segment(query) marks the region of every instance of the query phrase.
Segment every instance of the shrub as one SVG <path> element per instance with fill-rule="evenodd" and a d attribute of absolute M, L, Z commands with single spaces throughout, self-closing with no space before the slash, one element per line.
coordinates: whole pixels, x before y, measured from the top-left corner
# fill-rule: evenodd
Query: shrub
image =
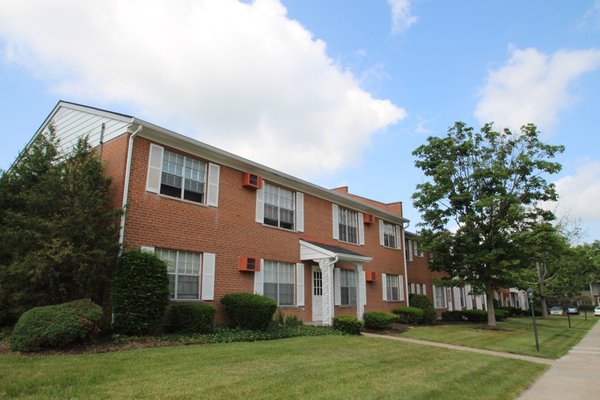
<path fill-rule="evenodd" d="M 423 312 L 422 323 L 433 324 L 437 319 L 437 315 L 433 303 L 430 298 L 425 295 L 419 294 L 409 294 L 409 303 L 411 307 L 420 308 Z"/>
<path fill-rule="evenodd" d="M 203 303 L 171 303 L 167 308 L 165 316 L 166 322 L 165 330 L 169 332 L 182 333 L 203 333 L 211 331 L 213 327 L 216 311 L 216 307 L 212 305 Z"/>
<path fill-rule="evenodd" d="M 501 321 L 507 319 L 509 315 L 509 312 L 506 310 L 498 309 L 500 310 L 494 310 L 495 312 L 495 317 L 497 321 Z"/>
<path fill-rule="evenodd" d="M 345 333 L 355 335 L 359 335 L 361 330 L 363 326 L 363 322 L 354 317 L 348 316 L 333 317 L 333 328 Z"/>
<path fill-rule="evenodd" d="M 102 317 L 102 311 L 101 307 L 87 299 L 83 299 L 61 304 L 34 308 L 27 311 L 21 315 L 9 338 L 10 349 L 14 351 L 27 352 L 37 351 L 48 348 L 63 348 L 91 340 L 99 331 L 99 327 Z"/>
<path fill-rule="evenodd" d="M 487 322 L 487 311 L 485 310 L 464 310 L 466 311 L 462 311 L 462 315 L 470 322 Z"/>
<path fill-rule="evenodd" d="M 364 325 L 366 328 L 380 330 L 390 329 L 393 322 L 395 322 L 398 317 L 394 314 L 386 312 L 365 312 L 363 316 L 364 321 Z"/>
<path fill-rule="evenodd" d="M 464 321 L 463 320 L 463 315 L 462 311 L 444 311 L 441 316 L 443 321 L 456 322 Z"/>
<path fill-rule="evenodd" d="M 302 320 L 296 316 L 294 315 L 289 315 L 285 317 L 284 326 L 291 327 L 300 326 L 304 325 Z"/>
<path fill-rule="evenodd" d="M 424 312 L 421 308 L 413 307 L 398 307 L 393 310 L 393 314 L 397 315 L 397 322 L 405 324 L 415 324 L 422 323 L 424 316 Z"/>
<path fill-rule="evenodd" d="M 273 315 L 277 309 L 277 305 L 275 301 L 267 297 L 260 295 L 248 293 L 229 293 L 224 296 L 221 301 L 225 308 L 225 312 L 231 321 L 233 326 L 241 329 L 262 330 L 266 329 L 272 321 Z"/>
<path fill-rule="evenodd" d="M 166 263 L 151 253 L 134 250 L 122 254 L 117 265 L 113 281 L 113 308 L 114 318 L 113 329 L 117 332 L 132 335 L 140 335 L 152 333 L 157 329 L 162 319 L 169 300 L 169 282 L 166 267 Z"/>

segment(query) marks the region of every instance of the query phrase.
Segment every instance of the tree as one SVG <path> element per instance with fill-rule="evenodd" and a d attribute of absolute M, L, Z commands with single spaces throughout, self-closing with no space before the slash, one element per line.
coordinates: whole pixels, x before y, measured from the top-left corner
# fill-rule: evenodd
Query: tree
<path fill-rule="evenodd" d="M 61 303 L 89 296 L 100 305 L 110 305 L 108 288 L 111 273 L 118 255 L 118 212 L 111 208 L 108 200 L 109 179 L 103 176 L 102 165 L 96 153 L 90 146 L 86 138 L 81 138 L 68 155 L 60 154 L 58 141 L 51 128 L 47 133 L 38 136 L 19 158 L 10 170 L 0 176 L 0 221 L 3 228 L 0 233 L 0 310 L 0 325 L 9 324 L 15 321 L 21 313 L 33 307 Z"/>
<path fill-rule="evenodd" d="M 416 158 L 415 165 L 422 170 L 429 181 L 419 184 L 413 197 L 415 207 L 421 212 L 420 234 L 422 247 L 431 253 L 430 270 L 447 272 L 446 283 L 452 285 L 470 284 L 476 294 L 485 293 L 487 297 L 488 311 L 488 325 L 496 326 L 493 302 L 493 290 L 514 286 L 516 282 L 513 271 L 526 265 L 523 255 L 524 251 L 520 236 L 529 222 L 542 219 L 550 221 L 554 218 L 552 213 L 541 208 L 538 203 L 542 201 L 556 200 L 557 196 L 553 185 L 546 182 L 544 175 L 556 173 L 561 170 L 561 164 L 550 161 L 557 153 L 564 151 L 564 147 L 544 144 L 539 140 L 536 127 L 531 124 L 522 127 L 520 134 L 513 134 L 508 128 L 500 132 L 494 131 L 491 124 L 487 124 L 478 132 L 458 121 L 444 137 L 428 137 L 427 143 L 417 148 L 413 153 Z"/>

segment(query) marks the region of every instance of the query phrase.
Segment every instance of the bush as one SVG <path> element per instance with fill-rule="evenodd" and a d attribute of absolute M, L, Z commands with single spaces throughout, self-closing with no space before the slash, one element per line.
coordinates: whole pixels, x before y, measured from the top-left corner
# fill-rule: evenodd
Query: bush
<path fill-rule="evenodd" d="M 500 310 L 494 310 L 495 312 L 495 317 L 497 321 L 502 321 L 508 318 L 509 316 L 509 312 L 506 310 L 498 309 Z"/>
<path fill-rule="evenodd" d="M 182 333 L 201 333 L 210 332 L 213 327 L 216 311 L 216 307 L 212 305 L 203 303 L 171 303 L 167 308 L 165 315 L 166 324 L 165 329 L 167 332 Z"/>
<path fill-rule="evenodd" d="M 443 321 L 453 322 L 457 322 L 464 321 L 462 311 L 443 311 L 441 315 Z"/>
<path fill-rule="evenodd" d="M 113 308 L 114 318 L 113 329 L 117 332 L 132 335 L 142 335 L 152 333 L 159 327 L 169 300 L 169 282 L 167 274 L 166 263 L 151 253 L 134 250 L 122 254 L 117 265 L 113 281 Z"/>
<path fill-rule="evenodd" d="M 363 322 L 354 317 L 348 316 L 333 317 L 333 328 L 345 333 L 355 335 L 359 335 L 361 330 L 363 326 Z"/>
<path fill-rule="evenodd" d="M 464 310 L 466 311 L 462 311 L 463 316 L 470 322 L 487 322 L 487 311 L 485 310 Z"/>
<path fill-rule="evenodd" d="M 397 322 L 405 324 L 418 324 L 423 322 L 424 317 L 424 313 L 423 309 L 415 307 L 398 307 L 393 309 L 393 313 L 397 316 Z"/>
<path fill-rule="evenodd" d="M 90 340 L 97 335 L 102 317 L 102 311 L 101 307 L 87 299 L 83 299 L 57 305 L 33 308 L 22 314 L 9 337 L 9 344 L 11 351 L 30 352 L 50 348 L 63 348 Z"/>
<path fill-rule="evenodd" d="M 363 316 L 365 328 L 380 330 L 390 329 L 393 322 L 395 322 L 398 317 L 394 314 L 386 312 L 365 312 Z"/>
<path fill-rule="evenodd" d="M 229 293 L 224 296 L 221 301 L 225 308 L 225 312 L 231 321 L 233 326 L 242 329 L 259 330 L 263 330 L 267 328 L 271 322 L 274 314 L 277 308 L 276 302 L 270 298 L 260 295 L 248 293 Z"/>
<path fill-rule="evenodd" d="M 409 294 L 409 303 L 411 307 L 420 308 L 423 312 L 422 323 L 431 324 L 435 323 L 437 319 L 437 315 L 431 299 L 425 295 L 419 294 Z"/>

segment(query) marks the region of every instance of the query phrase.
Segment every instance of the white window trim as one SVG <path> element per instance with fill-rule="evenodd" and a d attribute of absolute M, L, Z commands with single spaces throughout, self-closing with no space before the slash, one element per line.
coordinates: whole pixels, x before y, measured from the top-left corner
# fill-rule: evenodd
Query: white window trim
<path fill-rule="evenodd" d="M 175 279 L 175 292 L 170 300 L 173 301 L 210 301 L 214 300 L 215 270 L 216 272 L 216 254 L 213 253 L 188 251 L 163 248 L 157 248 L 149 246 L 141 246 L 141 251 L 146 252 L 151 252 L 155 254 L 159 250 L 167 250 L 176 252 L 176 264 L 179 257 L 180 252 L 200 254 L 200 262 L 198 278 L 198 298 L 192 299 L 177 299 L 177 279 Z M 175 278 L 179 275 L 175 274 Z"/>
<path fill-rule="evenodd" d="M 365 245 L 364 230 L 364 222 L 363 213 L 357 211 L 352 209 L 340 206 L 336 204 L 332 204 L 332 217 L 333 239 L 337 240 L 341 242 L 356 245 L 363 246 Z M 357 242 L 352 242 L 340 239 L 339 234 L 339 227 L 340 223 L 339 214 L 341 210 L 345 210 L 350 213 L 354 214 L 356 218 Z"/>
<path fill-rule="evenodd" d="M 304 232 L 304 193 L 286 188 L 270 182 L 265 182 L 265 185 L 268 184 L 272 186 L 292 192 L 292 196 L 294 217 L 294 225 L 292 229 L 289 229 L 264 223 L 265 192 L 264 187 L 256 190 L 255 221 L 265 226 L 278 229 L 282 229 L 286 231 Z"/>
<path fill-rule="evenodd" d="M 388 274 L 382 273 L 382 282 L 383 300 L 390 302 L 400 302 L 405 300 L 404 285 L 404 279 L 403 275 L 399 274 Z M 388 278 L 394 276 L 398 276 L 398 299 L 390 299 L 387 292 L 388 290 Z"/>
<path fill-rule="evenodd" d="M 401 228 L 399 225 L 379 219 L 379 229 L 380 245 L 386 248 L 398 250 L 402 249 L 402 239 Z M 391 227 L 394 232 L 395 246 L 389 246 L 385 244 L 385 231 L 386 225 Z"/>

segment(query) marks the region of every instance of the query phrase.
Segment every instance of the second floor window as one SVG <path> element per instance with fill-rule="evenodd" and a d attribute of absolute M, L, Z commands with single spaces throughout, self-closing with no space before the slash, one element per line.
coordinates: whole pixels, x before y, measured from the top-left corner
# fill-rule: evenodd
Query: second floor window
<path fill-rule="evenodd" d="M 204 203 L 206 163 L 168 150 L 164 150 L 161 178 L 160 193 L 165 195 L 196 202 Z"/>
<path fill-rule="evenodd" d="M 358 213 L 341 207 L 339 207 L 338 223 L 339 233 L 339 240 L 344 241 L 351 243 L 358 243 Z"/>
<path fill-rule="evenodd" d="M 396 225 L 385 222 L 383 223 L 383 235 L 384 247 L 397 248 L 399 243 L 397 235 Z"/>
<path fill-rule="evenodd" d="M 294 192 L 266 183 L 265 182 L 264 193 L 264 222 L 265 224 L 287 229 L 294 229 Z"/>

